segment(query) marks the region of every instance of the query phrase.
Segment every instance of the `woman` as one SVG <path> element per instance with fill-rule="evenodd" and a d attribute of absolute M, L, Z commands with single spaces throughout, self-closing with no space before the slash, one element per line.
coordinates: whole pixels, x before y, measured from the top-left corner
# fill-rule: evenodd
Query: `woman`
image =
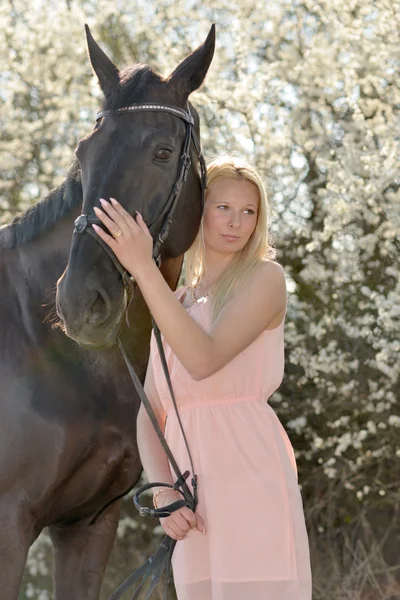
<path fill-rule="evenodd" d="M 187 506 L 160 521 L 165 532 L 178 541 L 171 561 L 178 600 L 311 600 L 311 573 L 308 541 L 294 453 L 287 434 L 267 400 L 281 384 L 284 366 L 284 323 L 286 311 L 286 289 L 284 271 L 273 259 L 276 255 L 268 242 L 268 203 L 262 179 L 252 167 L 233 156 L 215 159 L 207 169 L 208 182 L 204 212 L 198 235 L 186 255 L 186 281 L 191 282 L 172 293 L 152 260 L 152 238 L 140 214 L 134 220 L 114 199 L 111 204 L 102 202 L 105 212 L 97 211 L 99 217 L 116 239 L 95 228 L 128 271 L 133 274 L 163 335 L 163 342 L 174 391 L 198 478 L 198 504 L 195 514 Z M 162 368 L 155 339 L 153 334 L 145 389 L 181 471 L 192 470 Z M 138 445 L 144 469 L 149 480 L 173 483 L 176 478 L 145 410 L 142 406 L 137 417 Z M 156 489 L 153 498 L 156 506 L 166 505 L 181 497 L 177 491 Z"/>

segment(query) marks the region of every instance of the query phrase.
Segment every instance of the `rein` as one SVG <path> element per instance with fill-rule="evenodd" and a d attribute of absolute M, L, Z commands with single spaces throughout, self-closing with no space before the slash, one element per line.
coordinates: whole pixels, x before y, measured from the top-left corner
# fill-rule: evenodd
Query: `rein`
<path fill-rule="evenodd" d="M 119 338 L 117 342 L 136 390 L 146 410 L 177 477 L 176 481 L 173 485 L 161 482 L 153 482 L 140 487 L 134 495 L 134 503 L 141 516 L 157 518 L 169 516 L 178 509 L 187 506 L 194 512 L 198 504 L 197 480 L 190 451 L 180 417 L 169 373 L 159 328 L 151 315 L 154 332 L 164 372 L 188 454 L 193 475 L 191 481 L 193 489 L 193 495 L 185 481 L 191 473 L 187 470 L 182 474 L 162 432 L 150 402 Z M 194 120 L 189 109 L 185 110 L 179 107 L 155 103 L 145 103 L 112 110 L 102 110 L 96 116 L 96 129 L 100 120 L 110 115 L 118 115 L 132 112 L 149 111 L 167 112 L 183 120 L 187 126 L 176 178 L 161 214 L 149 228 L 154 240 L 154 229 L 158 222 L 163 219 L 161 229 L 153 247 L 153 258 L 159 268 L 161 264 L 161 247 L 168 236 L 170 227 L 182 188 L 191 165 L 190 148 L 192 142 L 198 157 L 200 168 L 201 204 L 203 212 L 206 186 L 206 167 L 200 144 L 193 130 Z M 130 600 L 137 600 L 145 582 L 151 577 L 145 600 L 151 596 L 164 570 L 166 570 L 166 576 L 163 599 L 167 600 L 167 592 L 171 574 L 171 558 L 177 541 L 166 534 L 157 551 L 115 591 L 109 600 L 119 600 L 126 590 L 134 584 L 139 578 L 143 578 Z M 125 318 L 129 328 L 128 310 L 133 296 L 134 278 L 126 271 L 107 244 L 102 240 L 91 226 L 93 224 L 104 225 L 95 215 L 81 214 L 75 221 L 74 234 L 88 233 L 99 242 L 120 274 L 127 298 Z M 140 496 L 150 488 L 160 486 L 172 488 L 179 492 L 183 498 L 161 508 L 151 508 L 141 505 Z"/>

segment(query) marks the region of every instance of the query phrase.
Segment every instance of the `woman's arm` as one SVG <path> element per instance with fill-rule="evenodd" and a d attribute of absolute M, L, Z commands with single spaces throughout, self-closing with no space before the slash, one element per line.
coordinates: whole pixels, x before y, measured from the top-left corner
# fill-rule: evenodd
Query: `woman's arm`
<path fill-rule="evenodd" d="M 137 421 L 137 440 L 140 457 L 146 475 L 149 482 L 156 481 L 172 484 L 174 483 L 171 476 L 168 458 L 161 444 L 153 425 L 143 404 L 141 404 L 138 414 Z M 144 390 L 154 411 L 162 432 L 164 433 L 166 416 L 155 385 L 151 356 L 150 356 L 144 386 Z M 154 493 L 157 488 L 153 488 Z"/>
<path fill-rule="evenodd" d="M 284 272 L 280 264 L 270 261 L 264 262 L 248 276 L 247 280 L 224 307 L 209 333 L 205 332 L 190 316 L 172 292 L 152 259 L 153 239 L 142 217 L 138 214 L 137 223 L 118 202 L 111 198 L 112 206 L 101 198 L 105 213 L 95 207 L 95 212 L 110 231 L 121 233 L 116 240 L 95 224 L 93 226 L 101 238 L 108 244 L 124 267 L 135 277 L 146 302 L 166 340 L 177 357 L 194 380 L 199 380 L 205 378 L 218 371 L 255 340 L 279 314 L 284 312 L 286 304 L 286 288 Z"/>
<path fill-rule="evenodd" d="M 141 403 L 137 420 L 137 441 L 142 464 L 149 482 L 160 481 L 158 482 L 173 484 L 168 459 L 146 410 Z M 198 513 L 194 513 L 188 507 L 184 506 L 167 517 L 160 518 L 160 522 L 165 532 L 174 539 L 179 540 L 184 539 L 189 529 L 197 527 L 200 532 L 204 526 L 204 521 Z M 162 431 L 164 434 L 166 416 L 156 388 L 150 355 L 144 386 L 146 394 L 154 411 Z M 177 490 L 169 489 L 157 497 L 157 506 L 160 507 L 168 505 L 177 500 L 182 500 L 183 496 Z M 153 488 L 153 493 L 158 489 Z"/>
<path fill-rule="evenodd" d="M 165 281 L 154 263 L 148 264 L 141 272 L 136 271 L 136 280 L 155 320 L 172 350 L 194 380 L 200 380 L 209 376 L 218 371 L 254 341 L 279 313 L 283 313 L 286 306 L 286 285 L 284 271 L 278 263 L 269 261 L 262 264 L 251 273 L 232 299 L 228 301 L 209 332 L 205 332 L 185 310 Z"/>

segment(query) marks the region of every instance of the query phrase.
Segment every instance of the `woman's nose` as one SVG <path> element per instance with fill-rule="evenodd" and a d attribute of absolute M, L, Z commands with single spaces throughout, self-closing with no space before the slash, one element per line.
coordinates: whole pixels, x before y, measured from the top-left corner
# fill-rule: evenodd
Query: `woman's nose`
<path fill-rule="evenodd" d="M 229 225 L 232 227 L 236 227 L 240 226 L 240 214 L 237 214 L 231 213 L 231 216 Z"/>

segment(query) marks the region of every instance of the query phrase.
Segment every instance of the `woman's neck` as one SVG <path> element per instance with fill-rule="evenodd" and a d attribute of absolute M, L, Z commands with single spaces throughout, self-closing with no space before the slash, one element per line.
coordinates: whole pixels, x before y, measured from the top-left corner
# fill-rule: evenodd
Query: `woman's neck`
<path fill-rule="evenodd" d="M 235 254 L 222 256 L 209 253 L 206 252 L 205 261 L 205 267 L 197 287 L 199 287 L 203 293 L 208 291 L 213 288 L 220 277 L 230 264 Z"/>

